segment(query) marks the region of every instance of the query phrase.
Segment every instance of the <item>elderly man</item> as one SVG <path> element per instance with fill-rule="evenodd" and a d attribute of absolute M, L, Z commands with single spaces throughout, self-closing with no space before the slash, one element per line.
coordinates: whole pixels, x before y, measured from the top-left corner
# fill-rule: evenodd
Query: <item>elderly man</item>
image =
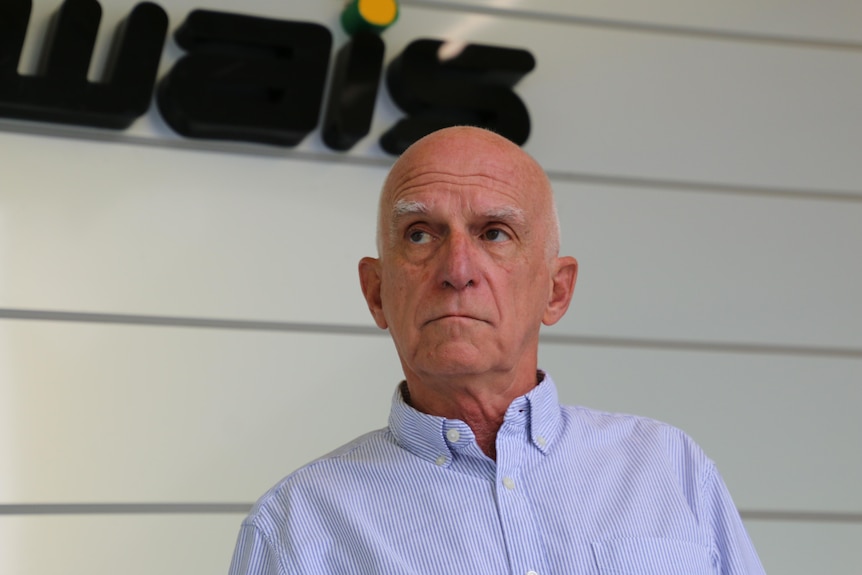
<path fill-rule="evenodd" d="M 559 232 L 550 183 L 539 165 L 518 147 L 493 133 L 460 126 L 433 133 L 410 147 L 393 166 L 381 194 L 378 219 L 378 258 L 363 258 L 358 266 L 362 290 L 377 326 L 390 331 L 406 377 L 394 394 L 388 427 L 361 437 L 289 475 L 259 500 L 241 527 L 231 574 L 416 574 L 459 573 L 499 575 L 648 574 L 656 575 L 755 574 L 764 572 L 714 463 L 681 431 L 653 420 L 559 405 L 553 380 L 536 367 L 540 326 L 556 323 L 568 309 L 577 276 L 577 260 L 558 256 Z"/>

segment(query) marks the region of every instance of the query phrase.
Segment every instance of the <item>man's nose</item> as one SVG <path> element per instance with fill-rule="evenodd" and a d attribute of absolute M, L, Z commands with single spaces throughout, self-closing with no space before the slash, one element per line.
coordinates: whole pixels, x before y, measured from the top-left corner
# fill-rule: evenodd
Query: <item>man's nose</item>
<path fill-rule="evenodd" d="M 445 246 L 441 251 L 440 271 L 439 284 L 443 287 L 458 290 L 476 286 L 479 279 L 478 268 L 478 259 L 480 255 L 472 237 L 463 233 L 451 233 L 447 238 Z"/>

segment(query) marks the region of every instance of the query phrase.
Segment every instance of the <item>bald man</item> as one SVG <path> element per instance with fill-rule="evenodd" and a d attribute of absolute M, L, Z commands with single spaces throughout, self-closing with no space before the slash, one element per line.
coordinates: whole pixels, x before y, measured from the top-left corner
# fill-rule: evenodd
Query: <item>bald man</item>
<path fill-rule="evenodd" d="M 653 420 L 559 405 L 554 381 L 537 366 L 539 327 L 556 323 L 569 307 L 577 275 L 577 260 L 559 256 L 559 227 L 550 184 L 541 167 L 518 147 L 498 135 L 476 128 L 458 127 L 438 131 L 417 142 L 397 160 L 383 186 L 378 213 L 378 258 L 363 258 L 358 265 L 361 288 L 375 323 L 392 336 L 405 377 L 394 393 L 388 427 L 368 434 L 290 474 L 259 500 L 241 527 L 230 574 L 431 574 L 455 572 L 496 575 L 649 574 L 657 575 L 756 574 L 764 572 L 715 464 L 681 431 Z"/>

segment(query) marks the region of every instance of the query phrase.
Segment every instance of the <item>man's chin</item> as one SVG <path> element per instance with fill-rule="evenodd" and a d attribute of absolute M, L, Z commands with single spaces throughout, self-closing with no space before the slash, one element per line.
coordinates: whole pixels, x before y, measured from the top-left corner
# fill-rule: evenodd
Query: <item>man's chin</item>
<path fill-rule="evenodd" d="M 446 376 L 473 375 L 487 372 L 489 368 L 489 353 L 469 342 L 457 342 L 449 341 L 436 346 L 429 353 L 421 354 L 422 371 L 432 375 Z"/>

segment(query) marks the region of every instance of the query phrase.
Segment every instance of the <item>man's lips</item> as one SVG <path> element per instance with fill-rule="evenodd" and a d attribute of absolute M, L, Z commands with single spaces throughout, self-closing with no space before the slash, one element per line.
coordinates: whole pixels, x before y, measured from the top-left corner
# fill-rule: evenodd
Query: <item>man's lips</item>
<path fill-rule="evenodd" d="M 489 323 L 485 320 L 476 316 L 464 313 L 449 313 L 435 316 L 425 322 L 423 325 L 428 325 L 436 322 L 447 321 L 475 321 Z"/>

